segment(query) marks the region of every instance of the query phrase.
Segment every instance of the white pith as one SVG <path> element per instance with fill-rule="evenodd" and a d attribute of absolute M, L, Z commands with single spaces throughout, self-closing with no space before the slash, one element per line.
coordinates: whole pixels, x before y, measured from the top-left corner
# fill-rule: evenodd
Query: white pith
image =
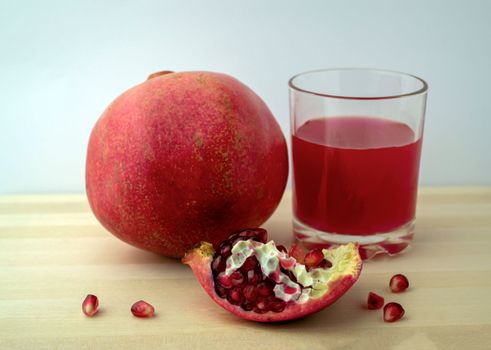
<path fill-rule="evenodd" d="M 354 270 L 354 266 L 349 266 L 351 263 L 353 244 L 344 245 L 333 249 L 323 249 L 322 251 L 324 258 L 332 263 L 332 268 L 315 268 L 307 271 L 305 265 L 298 263 L 295 259 L 280 251 L 276 247 L 273 241 L 264 244 L 264 243 L 250 239 L 237 242 L 232 248 L 232 253 L 226 262 L 226 266 L 225 275 L 230 275 L 241 267 L 249 256 L 255 256 L 258 261 L 264 275 L 270 277 L 277 283 L 273 290 L 276 297 L 286 302 L 293 300 L 296 303 L 304 303 L 310 299 L 318 298 L 328 291 L 328 282 L 338 278 L 342 275 L 351 274 Z M 294 282 L 289 276 L 281 271 L 280 266 L 285 269 L 291 271 L 299 283 Z M 290 288 L 290 293 L 285 292 Z"/>

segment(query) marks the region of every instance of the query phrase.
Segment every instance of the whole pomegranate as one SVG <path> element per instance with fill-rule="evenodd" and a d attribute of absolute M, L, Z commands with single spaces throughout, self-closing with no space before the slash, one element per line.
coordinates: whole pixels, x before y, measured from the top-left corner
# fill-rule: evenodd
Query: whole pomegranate
<path fill-rule="evenodd" d="M 251 89 L 228 75 L 210 72 L 161 72 L 150 76 L 147 81 L 130 89 L 117 98 L 105 111 L 94 127 L 89 140 L 86 164 L 86 190 L 90 205 L 97 219 L 113 234 L 124 241 L 137 247 L 172 257 L 180 257 L 191 247 L 202 240 L 216 244 L 228 237 L 229 233 L 244 227 L 254 227 L 263 223 L 277 207 L 285 187 L 288 173 L 287 147 L 281 129 L 266 105 Z"/>

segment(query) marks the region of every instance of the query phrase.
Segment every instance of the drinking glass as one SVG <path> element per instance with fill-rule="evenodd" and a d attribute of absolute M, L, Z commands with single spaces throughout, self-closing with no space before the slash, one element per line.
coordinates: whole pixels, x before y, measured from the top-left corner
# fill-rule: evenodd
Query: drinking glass
<path fill-rule="evenodd" d="M 308 248 L 323 248 L 349 242 L 358 242 L 363 259 L 370 258 L 379 253 L 398 254 L 408 247 L 414 235 L 416 203 L 427 91 L 428 87 L 425 81 L 413 75 L 385 70 L 350 68 L 311 71 L 296 75 L 289 80 L 293 174 L 293 228 L 296 241 Z"/>

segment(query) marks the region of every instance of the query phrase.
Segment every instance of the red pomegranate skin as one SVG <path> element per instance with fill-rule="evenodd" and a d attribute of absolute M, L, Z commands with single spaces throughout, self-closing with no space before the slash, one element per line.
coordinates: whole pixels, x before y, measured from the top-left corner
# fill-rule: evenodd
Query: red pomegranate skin
<path fill-rule="evenodd" d="M 264 102 L 248 87 L 228 75 L 210 72 L 191 72 L 169 73 L 161 75 L 152 75 L 150 79 L 130 89 L 117 98 L 104 112 L 93 128 L 89 141 L 86 162 L 86 190 L 90 205 L 95 215 L 105 228 L 122 240 L 134 246 L 170 257 L 182 257 L 189 248 L 201 241 L 208 241 L 216 245 L 234 231 L 247 227 L 257 227 L 267 220 L 279 203 L 285 187 L 288 174 L 288 159 L 285 139 L 277 122 Z"/>

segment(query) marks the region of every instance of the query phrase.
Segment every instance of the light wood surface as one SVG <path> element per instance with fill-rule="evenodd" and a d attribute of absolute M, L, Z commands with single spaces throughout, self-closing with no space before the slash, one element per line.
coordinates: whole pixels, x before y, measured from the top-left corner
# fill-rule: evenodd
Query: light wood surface
<path fill-rule="evenodd" d="M 491 188 L 431 188 L 420 191 L 417 219 L 417 232 L 412 250 L 396 258 L 378 258 L 365 264 L 360 280 L 344 297 L 328 309 L 302 320 L 278 325 L 253 323 L 242 320 L 216 306 L 199 286 L 190 270 L 179 262 L 136 249 L 116 239 L 101 227 L 91 213 L 84 196 L 78 195 L 34 196 L 0 196 L 0 349 L 232 349 L 491 349 Z M 368 291 L 380 293 L 389 301 L 398 301 L 406 308 L 406 317 L 397 323 L 387 324 L 382 321 L 382 312 L 363 309 Z M 284 244 L 291 242 L 290 194 L 286 193 L 277 212 L 265 225 L 274 239 Z M 129 311 L 131 304 L 142 298 L 155 306 L 157 314 L 154 319 L 136 319 Z M 81 303 L 87 293 L 99 295 L 101 312 L 95 318 L 86 318 L 81 311 Z M 405 294 L 391 294 L 388 289 L 389 279 L 394 272 L 408 275 L 411 287 Z"/>

